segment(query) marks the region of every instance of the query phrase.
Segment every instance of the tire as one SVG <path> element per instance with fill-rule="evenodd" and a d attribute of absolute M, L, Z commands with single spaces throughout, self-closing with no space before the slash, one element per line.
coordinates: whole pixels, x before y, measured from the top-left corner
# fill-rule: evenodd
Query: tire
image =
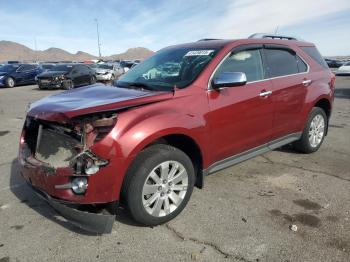
<path fill-rule="evenodd" d="M 319 149 L 322 144 L 324 140 L 328 125 L 328 121 L 327 116 L 323 109 L 318 107 L 314 107 L 311 111 L 307 122 L 305 126 L 300 140 L 296 141 L 293 145 L 296 150 L 307 154 L 315 152 Z"/>
<path fill-rule="evenodd" d="M 91 85 L 96 83 L 96 77 L 95 76 L 91 76 L 89 84 Z"/>
<path fill-rule="evenodd" d="M 72 80 L 68 80 L 67 82 L 63 84 L 63 88 L 66 90 L 69 90 L 74 89 L 74 82 Z"/>
<path fill-rule="evenodd" d="M 158 144 L 149 147 L 142 151 L 136 158 L 127 173 L 124 183 L 122 192 L 131 215 L 136 222 L 149 226 L 155 226 L 166 222 L 176 217 L 184 208 L 189 200 L 193 190 L 195 179 L 195 175 L 193 165 L 189 157 L 182 151 L 174 147 L 167 145 Z M 162 177 L 160 170 L 163 168 L 165 176 Z M 148 190 L 153 192 L 146 195 Z"/>
<path fill-rule="evenodd" d="M 13 88 L 15 85 L 15 81 L 12 77 L 8 77 L 5 81 L 5 86 L 9 88 Z"/>

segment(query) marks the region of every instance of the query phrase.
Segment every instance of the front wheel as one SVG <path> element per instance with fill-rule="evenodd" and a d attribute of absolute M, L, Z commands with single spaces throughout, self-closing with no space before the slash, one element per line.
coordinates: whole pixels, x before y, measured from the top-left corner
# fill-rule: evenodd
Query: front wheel
<path fill-rule="evenodd" d="M 74 84 L 73 80 L 70 79 L 66 81 L 62 84 L 63 89 L 68 90 L 74 89 Z"/>
<path fill-rule="evenodd" d="M 90 79 L 89 83 L 90 85 L 95 84 L 97 80 L 95 76 L 91 76 Z"/>
<path fill-rule="evenodd" d="M 195 177 L 193 165 L 189 157 L 182 151 L 174 147 L 166 145 L 154 145 L 143 150 L 136 159 L 128 171 L 123 190 L 126 195 L 127 206 L 134 220 L 144 225 L 153 226 L 167 222 L 177 216 L 185 207 L 192 193 L 194 185 Z"/>
<path fill-rule="evenodd" d="M 15 85 L 15 81 L 12 77 L 8 77 L 5 82 L 6 87 L 11 88 L 13 88 Z"/>
<path fill-rule="evenodd" d="M 302 136 L 299 140 L 294 143 L 294 147 L 299 151 L 306 153 L 312 153 L 317 151 L 320 147 L 323 142 L 326 133 L 328 121 L 327 116 L 324 111 L 324 110 L 318 107 L 314 107 L 311 112 L 305 127 L 303 131 Z"/>

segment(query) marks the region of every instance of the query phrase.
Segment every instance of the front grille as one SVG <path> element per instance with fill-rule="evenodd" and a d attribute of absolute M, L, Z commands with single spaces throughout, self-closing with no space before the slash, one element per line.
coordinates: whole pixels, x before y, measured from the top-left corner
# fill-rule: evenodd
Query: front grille
<path fill-rule="evenodd" d="M 81 136 L 68 127 L 58 125 L 55 123 L 39 120 L 29 117 L 26 119 L 25 131 L 25 141 L 29 148 L 33 157 L 42 162 L 46 163 L 52 167 L 56 168 L 69 166 L 70 162 L 81 150 Z"/>
<path fill-rule="evenodd" d="M 40 137 L 38 137 L 38 141 L 35 154 L 35 158 L 40 161 L 50 164 L 53 168 L 64 167 L 69 166 L 70 162 L 77 154 L 77 150 L 79 147 L 79 141 L 65 134 L 60 134 L 53 130 L 45 128 L 42 128 L 42 132 L 39 132 Z"/>

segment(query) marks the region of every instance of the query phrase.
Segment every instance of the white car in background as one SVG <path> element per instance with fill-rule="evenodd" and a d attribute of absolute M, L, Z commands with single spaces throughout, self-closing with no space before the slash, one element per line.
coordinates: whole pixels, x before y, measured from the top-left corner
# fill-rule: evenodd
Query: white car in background
<path fill-rule="evenodd" d="M 97 81 L 112 81 L 116 79 L 121 75 L 124 73 L 124 69 L 122 68 L 120 64 L 116 63 L 104 63 L 102 64 L 96 64 L 98 65 L 94 68 L 96 73 L 96 77 Z"/>
<path fill-rule="evenodd" d="M 336 72 L 337 75 L 347 75 L 349 74 L 350 76 L 350 62 L 348 62 L 344 63 L 341 67 L 340 66 Z"/>

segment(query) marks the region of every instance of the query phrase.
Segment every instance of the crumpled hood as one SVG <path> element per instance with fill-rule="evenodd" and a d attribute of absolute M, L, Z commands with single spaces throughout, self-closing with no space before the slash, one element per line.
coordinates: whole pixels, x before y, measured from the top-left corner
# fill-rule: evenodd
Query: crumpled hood
<path fill-rule="evenodd" d="M 100 84 L 96 84 L 67 91 L 46 97 L 31 104 L 28 112 L 28 116 L 50 121 L 66 122 L 71 118 L 82 115 L 99 112 L 117 110 L 139 105 L 151 103 L 169 99 L 173 97 L 173 92 L 168 92 L 139 90 L 122 88 Z"/>
<path fill-rule="evenodd" d="M 38 75 L 37 77 L 39 78 L 43 77 L 47 78 L 48 77 L 52 77 L 59 76 L 67 74 L 67 72 L 63 71 L 47 71 L 45 72 L 44 72 Z"/>

